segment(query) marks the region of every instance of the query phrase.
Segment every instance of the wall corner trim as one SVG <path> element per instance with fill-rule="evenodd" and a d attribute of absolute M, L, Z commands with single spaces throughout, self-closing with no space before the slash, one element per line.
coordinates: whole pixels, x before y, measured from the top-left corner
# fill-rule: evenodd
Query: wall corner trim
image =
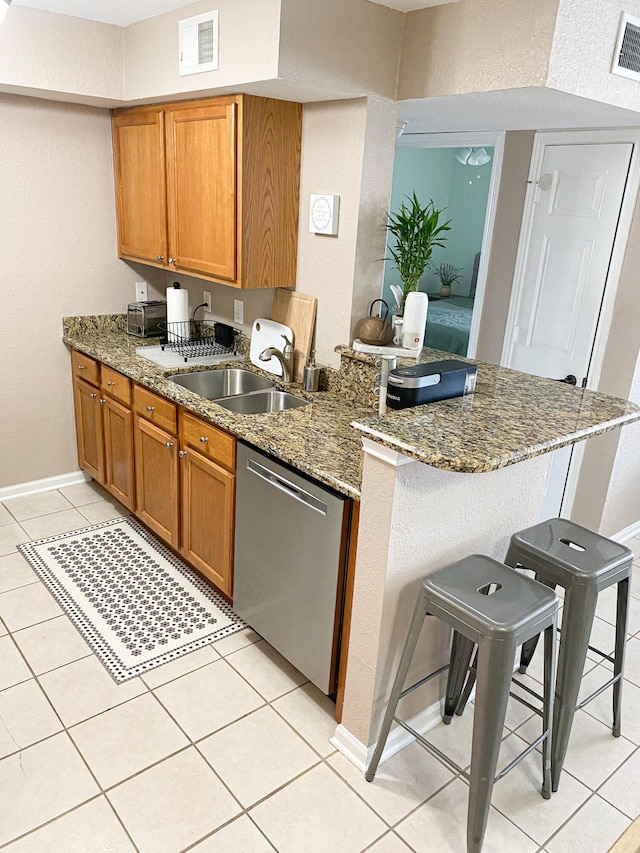
<path fill-rule="evenodd" d="M 399 467 L 405 464 L 417 461 L 409 457 L 384 445 L 367 438 L 364 435 L 362 439 L 363 450 L 365 454 L 372 456 L 394 467 Z M 368 433 L 384 439 L 384 435 L 373 430 L 367 429 Z M 359 429 L 363 429 L 360 425 Z"/>

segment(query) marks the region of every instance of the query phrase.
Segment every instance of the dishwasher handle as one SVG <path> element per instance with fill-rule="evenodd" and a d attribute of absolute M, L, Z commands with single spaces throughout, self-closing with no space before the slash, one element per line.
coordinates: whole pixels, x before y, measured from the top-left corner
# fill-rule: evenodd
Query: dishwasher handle
<path fill-rule="evenodd" d="M 267 468 L 252 459 L 247 459 L 247 470 L 259 477 L 268 484 L 278 489 L 290 497 L 300 502 L 323 515 L 327 516 L 327 505 L 313 495 L 309 493 Z"/>

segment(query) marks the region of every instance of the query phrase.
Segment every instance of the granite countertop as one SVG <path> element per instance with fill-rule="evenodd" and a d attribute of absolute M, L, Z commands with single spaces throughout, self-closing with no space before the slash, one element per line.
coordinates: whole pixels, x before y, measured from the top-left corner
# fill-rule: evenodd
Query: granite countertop
<path fill-rule="evenodd" d="M 166 379 L 169 374 L 207 368 L 166 369 L 136 355 L 136 348 L 153 341 L 127 336 L 122 315 L 64 319 L 64 342 L 107 365 L 231 433 L 348 496 L 359 499 L 362 470 L 362 435 L 412 458 L 441 469 L 466 473 L 486 472 L 510 465 L 640 419 L 640 408 L 629 401 L 479 362 L 475 394 L 376 416 L 372 406 L 379 357 L 354 351 L 349 347 L 337 347 L 342 357 L 342 371 L 329 371 L 328 391 L 307 393 L 295 383 L 285 389 L 312 402 L 311 406 L 265 415 L 238 415 Z M 450 354 L 425 348 L 417 361 L 428 362 L 451 358 Z M 272 379 L 278 379 L 246 363 L 247 367 Z M 400 359 L 400 364 L 415 364 L 416 360 Z"/>
<path fill-rule="evenodd" d="M 477 384 L 473 395 L 389 413 L 382 417 L 354 417 L 352 426 L 371 439 L 406 455 L 436 467 L 452 471 L 470 473 L 486 472 L 510 465 L 640 419 L 640 408 L 630 401 L 574 387 L 563 383 L 500 367 L 455 356 L 459 360 L 478 365 Z M 377 362 L 377 357 L 355 351 L 348 347 L 337 347 L 340 353 L 370 367 Z M 418 359 L 421 364 L 453 357 L 449 354 L 425 348 Z M 415 364 L 417 359 L 399 359 L 401 365 Z"/>
<path fill-rule="evenodd" d="M 360 434 L 349 426 L 354 417 L 365 418 L 372 413 L 371 409 L 347 401 L 335 393 L 325 392 L 306 393 L 299 384 L 279 385 L 277 378 L 247 364 L 232 362 L 231 367 L 243 366 L 268 377 L 281 387 L 296 395 L 312 401 L 311 405 L 281 412 L 262 415 L 242 415 L 231 412 L 167 379 L 170 374 L 212 368 L 165 369 L 136 354 L 136 348 L 146 344 L 157 344 L 159 339 L 143 339 L 126 335 L 120 315 L 106 315 L 92 318 L 65 318 L 63 339 L 66 344 L 100 361 L 144 386 L 171 400 L 241 439 L 291 465 L 347 496 L 359 499 L 363 457 Z"/>

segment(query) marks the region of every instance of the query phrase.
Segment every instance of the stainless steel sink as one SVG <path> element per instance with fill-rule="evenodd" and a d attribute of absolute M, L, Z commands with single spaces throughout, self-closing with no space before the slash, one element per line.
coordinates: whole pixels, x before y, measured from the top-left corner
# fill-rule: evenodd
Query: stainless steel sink
<path fill-rule="evenodd" d="M 169 376 L 168 379 L 209 400 L 214 400 L 274 388 L 274 384 L 269 380 L 250 371 L 238 368 L 221 369 Z"/>
<path fill-rule="evenodd" d="M 218 400 L 217 404 L 231 411 L 243 414 L 260 414 L 276 412 L 308 405 L 309 401 L 279 390 L 267 390 Z"/>

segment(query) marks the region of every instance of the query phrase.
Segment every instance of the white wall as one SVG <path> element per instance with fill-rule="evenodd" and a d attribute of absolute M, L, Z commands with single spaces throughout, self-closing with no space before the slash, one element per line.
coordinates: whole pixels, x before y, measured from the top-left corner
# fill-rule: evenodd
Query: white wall
<path fill-rule="evenodd" d="M 421 579 L 439 568 L 473 553 L 482 553 L 503 560 L 511 533 L 538 521 L 550 458 L 547 454 L 489 473 L 469 474 L 453 473 L 412 461 L 396 469 L 385 462 L 365 454 L 352 620 L 342 725 L 365 747 L 374 743 L 402 649 Z M 432 621 L 425 628 L 415 659 L 414 678 L 407 678 L 408 685 L 445 662 L 449 635 Z M 404 716 L 409 717 L 438 699 L 438 685 L 433 682 L 405 701 Z"/>
<path fill-rule="evenodd" d="M 616 454 L 602 514 L 600 530 L 607 535 L 613 535 L 640 521 L 640 479 L 639 475 L 640 453 L 640 423 L 634 423 L 625 427 L 620 431 Z M 628 397 L 635 403 L 640 405 L 640 357 L 636 364 L 634 379 Z"/>
<path fill-rule="evenodd" d="M 3 358 L 0 388 L 2 407 L 2 438 L 0 456 L 0 487 L 77 470 L 68 348 L 61 341 L 63 315 L 122 312 L 134 296 L 133 283 L 144 269 L 135 270 L 117 259 L 110 123 L 108 111 L 48 102 L 0 94 L 0 236 Z"/>
<path fill-rule="evenodd" d="M 114 103 L 124 97 L 123 64 L 123 31 L 120 27 L 68 16 L 59 15 L 13 4 L 0 29 L 0 91 L 19 93 L 65 100 L 99 103 L 103 100 Z"/>
<path fill-rule="evenodd" d="M 622 11 L 640 18 L 640 0 L 560 0 L 556 25 L 549 61 L 549 67 L 546 85 L 551 88 L 629 109 L 638 110 L 640 95 L 640 82 L 610 73 Z"/>
<path fill-rule="evenodd" d="M 303 112 L 303 136 L 300 196 L 301 200 L 298 251 L 297 290 L 318 297 L 318 310 L 316 324 L 316 357 L 322 364 L 339 367 L 339 358 L 333 351 L 334 347 L 349 340 L 356 245 L 363 162 L 363 150 L 366 125 L 367 103 L 365 99 L 305 105 Z M 309 230 L 309 199 L 312 192 L 340 195 L 339 232 L 336 237 L 312 234 Z"/>

